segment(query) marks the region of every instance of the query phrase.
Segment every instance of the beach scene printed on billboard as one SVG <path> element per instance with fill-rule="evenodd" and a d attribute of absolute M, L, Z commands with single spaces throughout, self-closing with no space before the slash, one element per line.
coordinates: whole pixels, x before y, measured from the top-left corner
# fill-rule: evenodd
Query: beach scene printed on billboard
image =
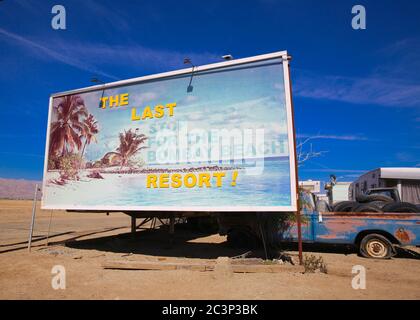
<path fill-rule="evenodd" d="M 294 197 L 291 183 L 294 179 L 294 159 L 290 153 L 293 138 L 290 117 L 285 97 L 286 91 L 282 58 L 263 60 L 133 83 L 125 85 L 53 97 L 51 101 L 44 177 L 43 208 L 76 209 L 155 210 L 159 209 L 180 210 L 187 208 L 201 210 L 242 210 L 253 209 L 286 211 L 294 206 Z"/>

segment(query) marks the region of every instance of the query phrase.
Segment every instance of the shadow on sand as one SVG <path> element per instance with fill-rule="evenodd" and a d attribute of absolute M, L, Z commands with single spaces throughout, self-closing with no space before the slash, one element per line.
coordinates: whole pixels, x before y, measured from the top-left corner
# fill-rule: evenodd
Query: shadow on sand
<path fill-rule="evenodd" d="M 177 225 L 175 234 L 172 238 L 169 234 L 167 226 L 163 226 L 153 229 L 149 229 L 138 231 L 134 237 L 129 233 L 124 233 L 116 235 L 95 238 L 93 239 L 70 241 L 66 241 L 65 245 L 71 248 L 89 250 L 97 250 L 124 254 L 125 253 L 139 254 L 155 256 L 180 257 L 208 259 L 214 259 L 220 256 L 234 257 L 242 254 L 249 250 L 230 248 L 225 242 L 219 243 L 213 243 L 206 240 L 200 241 L 200 238 L 206 237 L 211 235 L 210 233 L 198 232 L 182 226 Z"/>
<path fill-rule="evenodd" d="M 222 242 L 212 242 L 207 239 L 200 240 L 200 238 L 211 236 L 213 233 L 208 233 L 196 231 L 185 225 L 176 225 L 176 231 L 173 239 L 169 234 L 167 225 L 164 225 L 154 229 L 147 229 L 137 232 L 134 237 L 129 233 L 123 233 L 115 235 L 83 240 L 69 240 L 64 243 L 67 247 L 84 250 L 95 250 L 125 254 L 138 254 L 154 256 L 195 258 L 208 259 L 214 259 L 221 256 L 234 257 L 248 253 L 247 257 L 265 258 L 265 254 L 263 248 L 254 249 L 249 253 L 249 248 L 233 248 L 229 247 L 226 241 Z M 332 253 L 348 255 L 349 254 L 357 254 L 357 249 L 351 246 L 316 244 L 308 244 L 304 243 L 303 248 L 304 254 L 315 253 Z M 412 250 L 397 248 L 397 258 L 401 258 L 420 259 L 420 255 Z M 278 251 L 298 251 L 297 243 L 282 243 Z"/>

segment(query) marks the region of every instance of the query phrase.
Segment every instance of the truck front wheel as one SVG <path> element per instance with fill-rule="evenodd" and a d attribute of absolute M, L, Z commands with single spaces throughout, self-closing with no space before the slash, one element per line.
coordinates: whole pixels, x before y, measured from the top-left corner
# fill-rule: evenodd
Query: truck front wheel
<path fill-rule="evenodd" d="M 396 253 L 395 249 L 391 242 L 385 237 L 379 234 L 369 234 L 364 236 L 360 243 L 359 251 L 362 256 L 367 258 L 388 259 L 395 255 Z"/>

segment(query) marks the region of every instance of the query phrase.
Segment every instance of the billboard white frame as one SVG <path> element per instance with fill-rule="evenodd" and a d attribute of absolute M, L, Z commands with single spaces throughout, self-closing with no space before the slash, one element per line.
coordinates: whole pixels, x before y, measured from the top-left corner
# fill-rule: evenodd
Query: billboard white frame
<path fill-rule="evenodd" d="M 124 80 L 57 93 L 51 95 L 49 101 L 49 106 L 44 163 L 44 172 L 42 190 L 41 208 L 55 210 L 115 211 L 170 211 L 174 212 L 185 211 L 218 212 L 297 212 L 297 175 L 295 147 L 294 119 L 289 68 L 289 57 L 286 50 L 277 52 L 239 59 L 232 60 L 211 64 L 194 67 L 194 73 L 245 64 L 249 63 L 281 58 L 283 63 L 283 71 L 287 124 L 290 171 L 290 190 L 291 206 L 222 206 L 218 207 L 200 206 L 110 206 L 85 206 L 81 205 L 65 206 L 56 206 L 46 205 L 44 201 L 48 161 L 48 156 L 53 98 L 69 95 L 82 93 L 100 90 L 104 90 L 127 85 L 137 84 L 148 81 L 169 78 L 176 76 L 190 74 L 192 73 L 192 68 L 188 68 Z"/>

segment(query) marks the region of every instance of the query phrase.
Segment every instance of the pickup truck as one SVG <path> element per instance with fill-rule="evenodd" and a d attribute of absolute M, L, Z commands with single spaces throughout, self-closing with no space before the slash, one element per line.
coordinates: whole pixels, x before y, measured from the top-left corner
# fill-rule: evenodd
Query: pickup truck
<path fill-rule="evenodd" d="M 396 254 L 396 246 L 420 246 L 420 213 L 370 212 L 321 212 L 316 210 L 316 206 L 310 193 L 301 193 L 302 213 L 302 238 L 303 242 L 311 243 L 342 244 L 352 245 L 357 248 L 362 256 L 369 258 L 380 258 L 384 259 L 392 257 Z M 290 224 L 288 229 L 279 233 L 280 241 L 297 241 L 297 229 L 296 224 Z"/>
<path fill-rule="evenodd" d="M 349 245 L 357 248 L 361 256 L 368 258 L 388 259 L 397 254 L 396 247 L 411 246 L 420 246 L 420 213 L 376 212 L 338 212 L 323 210 L 326 206 L 316 202 L 313 194 L 304 191 L 300 193 L 302 242 L 307 243 L 342 245 Z M 298 242 L 295 213 L 272 213 L 272 215 L 238 214 L 225 213 L 218 216 L 219 234 L 226 235 L 228 244 L 235 247 L 253 248 L 263 241 L 276 248 L 283 243 Z"/>

